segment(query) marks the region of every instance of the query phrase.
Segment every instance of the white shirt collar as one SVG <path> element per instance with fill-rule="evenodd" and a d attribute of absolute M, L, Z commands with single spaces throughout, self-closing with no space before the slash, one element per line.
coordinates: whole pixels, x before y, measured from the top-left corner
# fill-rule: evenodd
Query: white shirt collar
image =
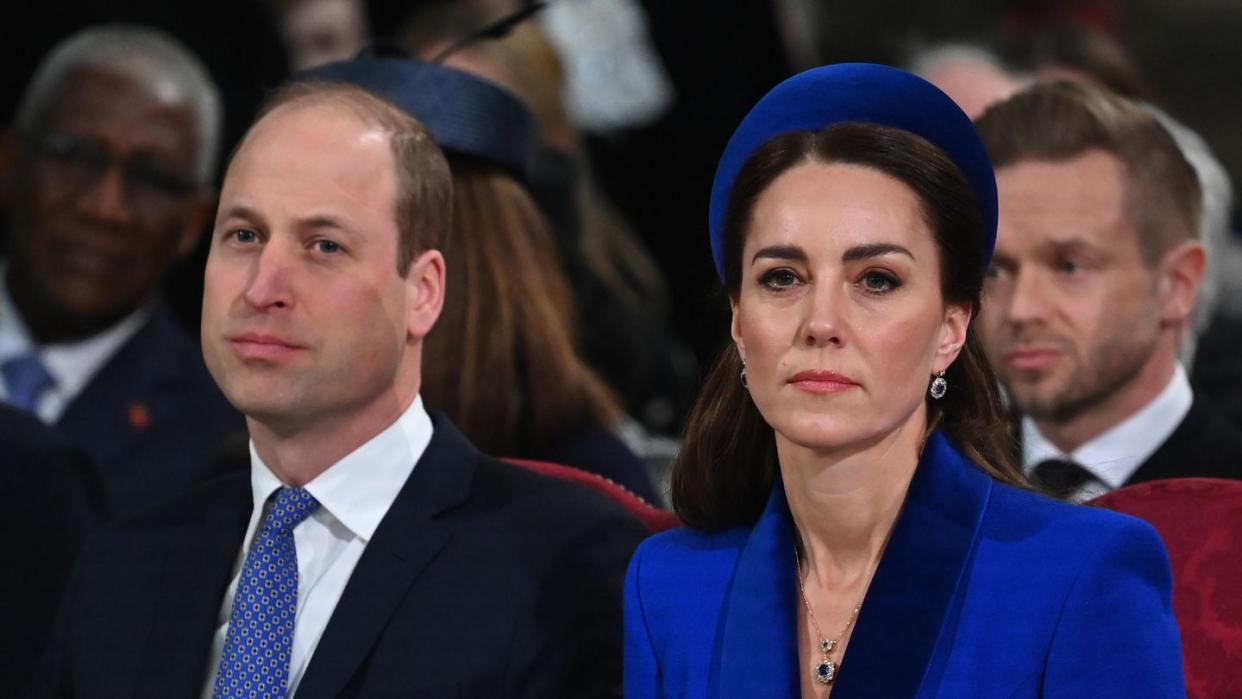
<path fill-rule="evenodd" d="M 320 502 L 320 507 L 365 543 L 370 539 L 402 488 L 431 440 L 433 427 L 419 395 L 393 424 L 340 460 L 307 484 L 304 488 Z M 284 485 L 259 457 L 251 440 L 250 444 L 252 493 L 254 506 L 250 529 L 245 540 L 250 541 L 268 498 Z"/>
<path fill-rule="evenodd" d="M 1069 459 L 1081 465 L 1097 479 L 1112 489 L 1121 487 L 1138 469 L 1173 433 L 1188 413 L 1193 402 L 1193 392 L 1183 366 L 1179 362 L 1169 383 L 1151 402 L 1117 425 L 1085 443 L 1071 454 L 1065 455 L 1040 433 L 1034 421 L 1026 416 L 1022 420 L 1024 467 L 1028 475 L 1039 462 L 1049 459 Z"/>
<path fill-rule="evenodd" d="M 138 331 L 149 316 L 151 310 L 144 305 L 107 329 L 83 340 L 39 346 L 34 342 L 9 293 L 7 282 L 7 267 L 0 267 L 0 363 L 19 356 L 36 352 L 55 383 L 48 401 L 55 408 L 45 411 L 42 403 L 38 412 L 45 421 L 53 422 L 122 346 Z M 7 397 L 7 386 L 1 395 Z"/>

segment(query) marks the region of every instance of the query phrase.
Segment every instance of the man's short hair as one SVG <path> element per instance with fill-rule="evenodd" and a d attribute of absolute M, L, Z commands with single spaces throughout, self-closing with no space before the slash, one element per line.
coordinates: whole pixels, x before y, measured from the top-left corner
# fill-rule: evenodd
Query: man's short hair
<path fill-rule="evenodd" d="M 291 83 L 272 94 L 261 108 L 257 122 L 279 107 L 295 103 L 329 105 L 343 109 L 366 124 L 387 133 L 394 160 L 397 186 L 394 216 L 399 230 L 397 272 L 404 277 L 414 259 L 425 250 L 444 248 L 448 241 L 452 212 L 452 180 L 448 164 L 441 150 L 420 122 L 398 107 L 371 92 L 349 84 L 307 80 Z"/>
<path fill-rule="evenodd" d="M 1168 131 L 1143 107 L 1122 97 L 1078 83 L 1054 82 L 1036 84 L 987 109 L 975 123 L 997 170 L 1016 163 L 1033 160 L 1057 162 L 1072 159 L 1093 150 L 1103 150 L 1121 161 L 1125 186 L 1124 213 L 1137 231 L 1139 248 L 1145 262 L 1153 265 L 1163 254 L 1181 241 L 1198 238 L 1202 191 L 1195 172 Z"/>
<path fill-rule="evenodd" d="M 131 80 L 162 100 L 185 105 L 194 117 L 197 137 L 193 176 L 201 184 L 207 184 L 213 178 L 221 136 L 222 106 L 219 91 L 206 69 L 188 48 L 163 32 L 148 27 L 120 24 L 108 24 L 86 28 L 61 41 L 45 57 L 36 70 L 19 103 L 15 121 L 17 128 L 24 130 L 36 129 L 65 79 L 81 68 L 93 68 L 114 73 Z"/>

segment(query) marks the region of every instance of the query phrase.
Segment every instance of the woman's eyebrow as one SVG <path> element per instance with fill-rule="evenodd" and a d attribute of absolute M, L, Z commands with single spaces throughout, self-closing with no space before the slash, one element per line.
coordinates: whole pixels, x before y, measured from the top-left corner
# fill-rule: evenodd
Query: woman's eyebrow
<path fill-rule="evenodd" d="M 776 245 L 763 248 L 757 251 L 752 259 L 752 265 L 761 258 L 770 258 L 805 262 L 808 258 L 805 252 L 801 247 L 786 245 Z"/>
<path fill-rule="evenodd" d="M 913 254 L 906 248 L 900 245 L 888 243 L 875 243 L 856 246 L 846 250 L 842 257 L 843 262 L 849 262 L 876 257 L 888 254 L 902 254 L 908 257 L 913 261 L 917 261 Z"/>

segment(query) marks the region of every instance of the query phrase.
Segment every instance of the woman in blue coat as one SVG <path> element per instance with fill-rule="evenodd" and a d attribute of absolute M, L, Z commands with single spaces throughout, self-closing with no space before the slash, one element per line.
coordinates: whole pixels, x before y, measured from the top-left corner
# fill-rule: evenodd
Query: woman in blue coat
<path fill-rule="evenodd" d="M 731 302 L 733 343 L 714 367 L 691 416 L 673 477 L 675 507 L 689 526 L 645 541 L 631 563 L 627 582 L 625 678 L 627 697 L 1151 697 L 1183 697 L 1179 639 L 1170 604 L 1170 571 L 1163 546 L 1150 526 L 1122 515 L 1059 503 L 1029 491 L 1013 461 L 993 375 L 971 330 L 995 238 L 996 192 L 991 166 L 969 120 L 943 93 L 914 76 L 881 65 L 846 64 L 815 69 L 789 79 L 763 98 L 740 125 L 721 159 L 712 194 L 709 229 L 716 268 Z"/>

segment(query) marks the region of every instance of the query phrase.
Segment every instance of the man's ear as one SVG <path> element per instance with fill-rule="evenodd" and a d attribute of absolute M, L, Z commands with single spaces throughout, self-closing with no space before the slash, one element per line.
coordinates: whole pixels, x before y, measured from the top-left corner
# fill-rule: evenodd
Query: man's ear
<path fill-rule="evenodd" d="M 405 281 L 407 288 L 407 333 L 411 339 L 420 340 L 430 332 L 437 320 L 443 307 L 446 285 L 446 267 L 444 258 L 440 251 L 432 249 L 421 253 L 410 265 Z"/>
<path fill-rule="evenodd" d="M 201 238 L 214 224 L 214 219 L 218 202 L 219 192 L 215 187 L 204 186 L 192 194 L 185 204 L 185 211 L 176 246 L 176 261 L 180 262 L 193 253 Z"/>
<path fill-rule="evenodd" d="M 955 361 L 965 344 L 967 337 L 967 333 L 972 316 L 971 306 L 967 304 L 952 303 L 946 305 L 942 326 L 940 342 L 936 349 L 933 365 L 935 374 L 945 370 Z"/>
<path fill-rule="evenodd" d="M 1166 252 L 1162 258 L 1158 272 L 1161 318 L 1164 322 L 1181 324 L 1188 320 L 1193 313 L 1195 303 L 1206 269 L 1206 252 L 1204 246 L 1199 241 L 1187 241 Z"/>

